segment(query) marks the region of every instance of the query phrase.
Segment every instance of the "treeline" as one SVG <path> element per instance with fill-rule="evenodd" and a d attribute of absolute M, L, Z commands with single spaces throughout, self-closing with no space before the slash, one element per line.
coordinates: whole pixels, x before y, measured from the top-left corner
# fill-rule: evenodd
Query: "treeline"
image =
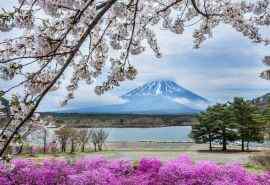
<path fill-rule="evenodd" d="M 193 126 L 191 135 L 195 142 L 200 143 L 209 143 L 209 150 L 212 151 L 213 149 L 213 143 L 217 143 L 222 145 L 222 150 L 226 152 L 228 143 L 237 141 L 241 142 L 241 151 L 249 150 L 249 144 L 252 142 L 263 142 L 266 133 L 266 129 L 269 128 L 270 116 L 270 109 L 262 110 L 258 109 L 258 107 L 251 102 L 243 99 L 244 98 L 234 98 L 233 102 L 229 102 L 224 104 L 218 104 L 208 107 L 205 112 L 201 112 L 198 116 L 199 124 L 194 126 Z"/>
<path fill-rule="evenodd" d="M 63 152 L 67 152 L 68 147 L 70 149 L 70 153 L 73 153 L 77 151 L 85 152 L 86 148 L 86 146 L 92 144 L 94 149 L 94 151 L 102 151 L 103 149 L 104 144 L 109 135 L 110 134 L 103 129 L 81 129 L 65 127 L 63 127 L 55 131 L 55 133 L 58 143 L 60 146 L 60 151 Z M 57 145 L 55 145 L 54 149 L 57 150 Z"/>

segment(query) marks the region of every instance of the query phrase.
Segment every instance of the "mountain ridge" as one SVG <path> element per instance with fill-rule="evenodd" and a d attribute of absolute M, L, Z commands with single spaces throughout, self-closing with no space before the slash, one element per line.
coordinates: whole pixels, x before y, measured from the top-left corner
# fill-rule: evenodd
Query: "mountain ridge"
<path fill-rule="evenodd" d="M 195 98 L 204 101 L 209 101 L 204 98 L 196 94 L 191 91 L 186 89 L 179 85 L 175 82 L 170 80 L 156 80 L 147 83 L 134 89 L 123 95 L 121 97 L 125 99 L 125 98 L 128 99 L 132 96 L 151 96 L 156 95 L 156 96 L 160 95 L 164 96 L 177 97 L 182 96 L 180 97 L 186 96 L 190 98 Z"/>
<path fill-rule="evenodd" d="M 121 96 L 120 97 L 125 100 L 124 103 L 120 104 L 107 105 L 77 109 L 70 110 L 64 112 L 85 113 L 105 113 L 122 114 L 120 113 L 129 114 L 188 114 L 199 113 L 202 109 L 194 105 L 199 104 L 209 104 L 208 100 L 180 86 L 173 81 L 167 80 L 156 80 L 147 83 L 132 90 Z"/>

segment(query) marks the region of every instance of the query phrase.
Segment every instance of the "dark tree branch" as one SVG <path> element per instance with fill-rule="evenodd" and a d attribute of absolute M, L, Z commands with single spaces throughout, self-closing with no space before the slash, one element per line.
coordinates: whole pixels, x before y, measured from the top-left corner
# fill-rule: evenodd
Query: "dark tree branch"
<path fill-rule="evenodd" d="M 8 63 L 16 60 L 27 59 L 44 59 L 56 56 L 60 56 L 65 55 L 71 53 L 71 51 L 66 51 L 68 52 L 56 53 L 51 53 L 50 55 L 50 53 L 46 55 L 34 56 L 22 56 L 9 59 L 4 61 L 0 61 L 0 64 Z"/>
<path fill-rule="evenodd" d="M 177 0 L 172 3 L 168 5 L 162 9 L 157 12 L 157 14 L 161 14 L 159 13 L 164 12 L 166 11 L 170 8 L 174 6 L 180 2 L 184 1 L 182 0 Z"/>
<path fill-rule="evenodd" d="M 136 21 L 138 8 L 139 0 L 137 0 L 135 6 L 134 15 L 133 19 L 132 30 L 128 46 L 126 53 L 125 59 L 124 62 L 124 66 L 129 56 L 130 48 L 132 44 L 135 30 L 136 25 Z"/>
<path fill-rule="evenodd" d="M 205 12 L 202 12 L 197 5 L 196 0 L 191 0 L 191 2 L 195 10 L 201 15 L 207 18 L 207 19 L 214 16 L 221 16 L 221 14 L 208 14 L 204 3 Z"/>
<path fill-rule="evenodd" d="M 198 7 L 196 1 L 197 0 L 191 0 L 191 2 L 195 10 L 200 14 L 205 17 L 209 18 L 209 16 L 206 12 L 202 12 Z"/>
<path fill-rule="evenodd" d="M 91 50 L 90 51 L 89 56 L 91 56 L 94 51 L 103 39 L 106 33 L 106 32 L 112 23 L 113 20 L 110 20 L 103 32 L 97 43 L 95 43 L 95 44 Z"/>
<path fill-rule="evenodd" d="M 88 27 L 87 29 L 78 42 L 78 43 L 73 51 L 70 55 L 69 57 L 56 77 L 54 79 L 41 94 L 39 98 L 37 100 L 34 106 L 31 110 L 21 122 L 15 129 L 15 130 L 8 139 L 4 146 L 0 152 L 0 156 L 2 157 L 7 148 L 14 137 L 15 135 L 19 130 L 33 115 L 39 105 L 43 99 L 49 91 L 54 85 L 62 75 L 66 69 L 72 61 L 74 57 L 79 50 L 81 46 L 87 37 L 91 32 L 92 30 L 103 16 L 107 11 L 116 1 L 117 0 L 109 0 L 104 7 L 97 15 Z"/>

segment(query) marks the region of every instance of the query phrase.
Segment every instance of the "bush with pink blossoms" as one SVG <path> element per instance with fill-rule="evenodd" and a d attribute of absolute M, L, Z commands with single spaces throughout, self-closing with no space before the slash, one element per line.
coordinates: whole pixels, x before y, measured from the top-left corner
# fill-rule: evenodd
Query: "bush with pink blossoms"
<path fill-rule="evenodd" d="M 119 160 L 107 160 L 103 158 L 83 159 L 71 164 L 65 161 L 58 160 L 44 161 L 40 164 L 30 160 L 14 160 L 11 165 L 8 166 L 0 165 L 0 184 L 3 185 L 270 185 L 270 172 L 266 172 L 263 174 L 255 174 L 248 172 L 242 167 L 239 165 L 218 165 L 212 162 L 203 161 L 194 163 L 186 156 L 181 156 L 179 159 L 163 162 L 157 159 L 143 159 L 139 161 L 138 165 L 134 166 L 131 161 Z"/>

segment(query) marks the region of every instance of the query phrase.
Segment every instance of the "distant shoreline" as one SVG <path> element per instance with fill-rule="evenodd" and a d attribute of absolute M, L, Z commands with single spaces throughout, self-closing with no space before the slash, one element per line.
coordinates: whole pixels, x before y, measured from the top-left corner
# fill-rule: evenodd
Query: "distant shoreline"
<path fill-rule="evenodd" d="M 148 140 L 141 140 L 139 141 L 108 141 L 105 143 L 154 143 L 163 144 L 174 143 L 179 144 L 183 143 L 181 144 L 186 144 L 190 143 L 191 144 L 195 144 L 195 142 L 193 141 L 160 141 L 156 140 L 158 141 Z"/>
<path fill-rule="evenodd" d="M 56 126 L 62 126 L 64 125 L 69 127 L 80 128 L 93 128 L 97 127 L 104 128 L 150 128 L 160 127 L 181 126 L 191 126 L 197 124 L 196 114 L 170 114 L 166 115 L 142 114 L 92 114 L 70 113 L 45 113 L 45 112 L 40 115 L 45 119 L 49 116 L 53 117 L 55 122 Z"/>

